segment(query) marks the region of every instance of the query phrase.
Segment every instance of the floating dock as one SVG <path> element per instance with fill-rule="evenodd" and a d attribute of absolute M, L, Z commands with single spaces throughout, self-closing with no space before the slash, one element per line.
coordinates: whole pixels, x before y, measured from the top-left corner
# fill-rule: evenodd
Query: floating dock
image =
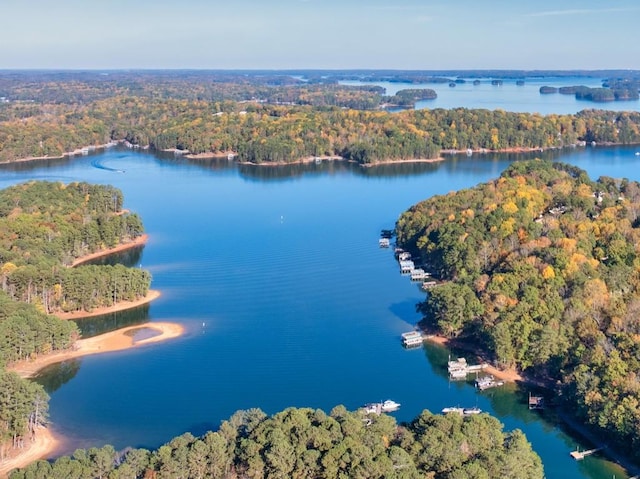
<path fill-rule="evenodd" d="M 599 451 L 603 448 L 596 448 L 594 449 L 593 449 L 582 451 L 577 450 L 570 452 L 571 457 L 575 459 L 576 460 L 581 460 L 585 457 L 595 453 Z"/>
<path fill-rule="evenodd" d="M 477 388 L 482 391 L 496 387 L 503 386 L 505 381 L 498 380 L 492 375 L 488 375 L 480 378 L 476 379 L 475 383 Z"/>
<path fill-rule="evenodd" d="M 481 371 L 485 369 L 489 365 L 485 364 L 469 365 L 465 358 L 458 358 L 455 360 L 448 360 L 448 371 L 451 379 L 458 380 L 466 379 L 467 375 L 475 372 L 476 373 Z"/>
<path fill-rule="evenodd" d="M 529 410 L 543 410 L 544 408 L 544 398 L 541 396 L 534 396 L 529 393 L 528 406 Z"/>
<path fill-rule="evenodd" d="M 403 346 L 408 347 L 415 347 L 422 346 L 425 338 L 423 336 L 419 331 L 412 331 L 401 334 Z"/>

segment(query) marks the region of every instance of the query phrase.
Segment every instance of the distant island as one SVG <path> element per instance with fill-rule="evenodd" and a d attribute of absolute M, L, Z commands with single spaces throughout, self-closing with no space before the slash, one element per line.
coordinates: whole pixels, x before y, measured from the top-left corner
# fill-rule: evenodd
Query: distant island
<path fill-rule="evenodd" d="M 543 86 L 538 90 L 542 94 L 553 94 L 557 93 L 569 95 L 574 95 L 577 100 L 581 100 L 597 102 L 624 101 L 638 100 L 640 97 L 639 91 L 640 87 L 640 80 L 628 80 L 624 81 L 617 81 L 605 82 L 606 87 L 598 88 L 593 88 L 582 85 L 559 87 Z"/>

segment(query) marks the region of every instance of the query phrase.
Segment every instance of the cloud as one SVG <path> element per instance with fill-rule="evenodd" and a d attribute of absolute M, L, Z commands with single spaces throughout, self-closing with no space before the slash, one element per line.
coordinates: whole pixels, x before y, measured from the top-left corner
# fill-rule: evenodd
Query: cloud
<path fill-rule="evenodd" d="M 587 15 L 607 13 L 627 12 L 640 10 L 640 8 L 605 8 L 601 9 L 570 9 L 564 10 L 546 11 L 527 14 L 524 16 L 531 17 L 563 16 L 583 15 Z"/>

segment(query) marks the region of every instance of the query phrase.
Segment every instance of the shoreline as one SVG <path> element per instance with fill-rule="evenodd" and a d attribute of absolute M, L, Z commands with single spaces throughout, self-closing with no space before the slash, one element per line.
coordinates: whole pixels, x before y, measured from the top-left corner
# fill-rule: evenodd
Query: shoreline
<path fill-rule="evenodd" d="M 450 339 L 440 335 L 425 333 L 426 340 L 432 343 L 450 348 L 452 347 L 466 350 L 471 352 L 482 359 L 486 359 L 483 351 L 468 343 L 460 342 Z M 538 384 L 531 380 L 524 377 L 515 369 L 500 369 L 492 365 L 487 363 L 488 365 L 484 370 L 498 379 L 508 382 L 516 383 L 517 382 L 525 384 L 538 385 Z"/>
<path fill-rule="evenodd" d="M 63 313 L 52 313 L 51 315 L 57 317 L 62 320 L 79 320 L 85 318 L 99 316 L 122 311 L 135 308 L 151 302 L 161 296 L 161 292 L 157 290 L 149 290 L 146 296 L 133 301 L 121 301 L 112 306 L 97 308 L 90 312 L 84 311 L 78 311 Z"/>
<path fill-rule="evenodd" d="M 11 160 L 1 161 L 0 164 L 20 163 L 33 161 L 54 160 L 58 160 L 70 157 L 81 156 L 85 156 L 90 152 L 94 152 L 97 150 L 104 150 L 115 146 L 121 143 L 121 141 L 112 141 L 108 143 L 96 145 L 89 145 L 77 148 L 72 151 L 63 152 L 61 155 L 51 156 L 48 155 L 35 157 L 27 157 Z"/>
<path fill-rule="evenodd" d="M 235 152 L 207 152 L 195 154 L 190 153 L 186 150 L 179 150 L 172 148 L 157 150 L 151 149 L 149 145 L 143 146 L 136 145 L 136 149 L 146 150 L 152 153 L 169 153 L 173 152 L 176 156 L 194 160 L 215 159 L 224 159 L 232 156 L 234 161 L 239 155 Z M 2 164 L 19 163 L 33 161 L 53 160 L 84 155 L 83 150 L 88 149 L 92 151 L 107 149 L 120 144 L 125 144 L 125 140 L 114 141 L 103 145 L 92 145 L 69 152 L 65 152 L 61 155 L 57 156 L 26 157 L 0 162 Z M 263 162 L 259 163 L 238 161 L 238 164 L 261 166 L 281 166 L 312 163 L 316 161 L 353 161 L 346 160 L 340 155 L 327 155 L 315 157 L 311 156 L 288 162 Z M 545 152 L 543 151 L 577 147 L 583 145 L 567 145 L 552 147 L 512 147 L 495 150 L 483 148 L 470 150 L 473 154 L 512 153 Z M 434 162 L 443 161 L 448 158 L 440 157 L 429 159 L 383 160 L 369 164 L 360 164 L 364 167 L 369 167 L 384 164 L 422 162 Z M 463 155 L 469 150 L 444 149 L 440 151 L 440 155 L 447 154 Z M 601 143 L 602 146 L 632 146 L 635 144 L 611 143 Z"/>
<path fill-rule="evenodd" d="M 38 357 L 34 360 L 26 360 L 11 364 L 7 369 L 16 373 L 23 378 L 30 378 L 36 375 L 39 371 L 47 366 L 68 360 L 86 356 L 130 349 L 145 345 L 164 341 L 182 336 L 186 331 L 184 326 L 178 323 L 164 322 L 148 322 L 119 329 L 90 338 L 77 340 L 73 349 Z M 132 335 L 126 333 L 143 329 L 151 329 L 160 333 L 151 337 L 136 341 Z"/>
<path fill-rule="evenodd" d="M 131 241 L 119 244 L 112 248 L 105 249 L 92 253 L 87 254 L 75 259 L 69 267 L 74 267 L 85 263 L 92 260 L 134 248 L 146 245 L 150 236 L 146 232 Z M 124 214 L 127 210 L 123 210 L 120 214 Z"/>
<path fill-rule="evenodd" d="M 181 324 L 169 322 L 151 322 L 138 325 L 130 326 L 89 338 L 76 341 L 75 349 L 40 357 L 32 361 L 21 361 L 10 366 L 6 370 L 15 372 L 23 378 L 30 378 L 34 376 L 45 367 L 60 362 L 85 356 L 131 349 L 153 343 L 162 342 L 182 336 L 187 329 Z M 64 445 L 64 438 L 56 433 L 49 427 L 40 427 L 36 434 L 34 441 L 14 455 L 0 463 L 0 478 L 7 477 L 11 470 L 24 467 L 40 459 L 46 459 L 54 455 Z M 132 331 L 150 329 L 160 332 L 157 335 L 136 341 L 134 335 L 126 334 Z"/>
<path fill-rule="evenodd" d="M 25 467 L 38 460 L 46 459 L 56 454 L 64 444 L 64 438 L 56 433 L 49 427 L 40 427 L 37 431 L 33 442 L 29 442 L 27 446 L 15 455 L 10 454 L 9 457 L 0 463 L 0 478 L 6 478 L 12 470 Z"/>

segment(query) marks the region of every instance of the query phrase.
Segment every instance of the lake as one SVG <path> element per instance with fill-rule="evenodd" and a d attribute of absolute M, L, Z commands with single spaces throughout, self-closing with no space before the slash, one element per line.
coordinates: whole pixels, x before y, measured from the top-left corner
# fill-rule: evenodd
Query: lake
<path fill-rule="evenodd" d="M 473 109 L 501 109 L 505 111 L 539 113 L 544 115 L 553 113 L 562 114 L 574 114 L 585 109 L 602 109 L 618 111 L 640 111 L 640 101 L 593 102 L 574 99 L 576 95 L 552 94 L 540 94 L 539 90 L 541 86 L 551 86 L 556 87 L 581 85 L 595 88 L 602 87 L 602 79 L 582 77 L 532 77 L 524 79 L 524 85 L 516 85 L 516 79 L 502 79 L 502 85 L 491 85 L 491 78 L 480 78 L 480 85 L 473 85 L 474 78 L 462 78 L 466 81 L 451 88 L 447 83 L 417 83 L 341 81 L 342 85 L 376 85 L 385 88 L 387 95 L 393 95 L 398 91 L 404 89 L 434 89 L 438 95 L 436 99 L 420 101 L 415 104 L 415 109 L 429 109 L 442 108 L 447 109 L 463 107 Z"/>
<path fill-rule="evenodd" d="M 377 246 L 381 229 L 391 229 L 401 212 L 422 199 L 475 185 L 495 177 L 513 160 L 525 157 L 512 155 L 454 156 L 441 163 L 388 165 L 369 169 L 332 162 L 275 168 L 245 166 L 225 161 L 197 161 L 114 148 L 94 155 L 45 163 L 5 165 L 0 168 L 0 188 L 28 180 L 83 181 L 114 185 L 124 191 L 126 207 L 140 214 L 151 239 L 143 250 L 126 253 L 120 261 L 152 271 L 152 288 L 162 291 L 162 297 L 141 309 L 78 322 L 87 335 L 145 321 L 176 321 L 186 326 L 188 334 L 176 340 L 132 350 L 87 357 L 49 368 L 39 379 L 51 393 L 50 411 L 54 429 L 68 438 L 67 450 L 101 445 L 155 447 L 186 431 L 197 435 L 216 428 L 237 409 L 260 408 L 270 415 L 290 406 L 320 408 L 327 411 L 340 403 L 353 410 L 368 402 L 392 399 L 403 405 L 394 415 L 400 421 L 410 420 L 426 408 L 436 412 L 447 406 L 478 407 L 498 417 L 508 429 L 521 428 L 543 460 L 547 478 L 597 478 L 626 477 L 619 467 L 597 456 L 575 463 L 568 452 L 590 446 L 575 435 L 568 435 L 549 414 L 529 411 L 526 405 L 527 390 L 510 386 L 478 393 L 471 383 L 449 383 L 446 367 L 449 351 L 434 345 L 407 351 L 400 346 L 400 335 L 420 320 L 414 306 L 425 297 L 417 285 L 400 274 L 392 250 Z M 592 177 L 603 175 L 640 180 L 636 148 L 596 148 L 548 153 L 587 170 Z"/>

